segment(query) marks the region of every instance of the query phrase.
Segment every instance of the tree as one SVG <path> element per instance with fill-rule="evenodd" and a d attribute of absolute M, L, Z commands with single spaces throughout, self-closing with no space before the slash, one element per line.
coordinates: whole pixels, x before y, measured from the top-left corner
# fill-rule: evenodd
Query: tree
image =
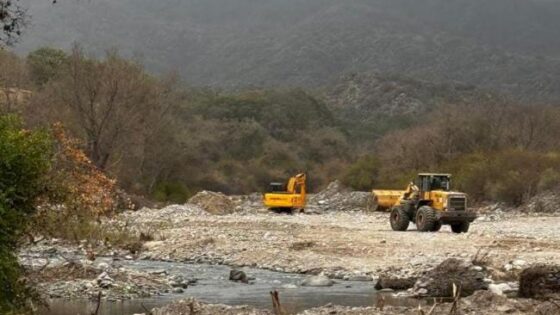
<path fill-rule="evenodd" d="M 115 53 L 108 53 L 106 60 L 94 60 L 86 58 L 80 48 L 75 47 L 69 59 L 66 67 L 60 75 L 60 79 L 54 81 L 48 88 L 46 93 L 51 93 L 49 102 L 51 121 L 59 120 L 63 112 L 67 115 L 68 127 L 77 135 L 85 140 L 85 151 L 93 163 L 102 170 L 108 169 L 110 163 L 118 164 L 121 159 L 127 155 L 125 151 L 129 150 L 131 146 L 142 142 L 146 128 L 146 124 L 155 112 L 159 112 L 160 106 L 158 102 L 158 81 L 145 73 L 142 67 L 120 57 Z"/>
<path fill-rule="evenodd" d="M 380 164 L 377 158 L 373 156 L 364 156 L 357 161 L 348 168 L 343 178 L 344 184 L 358 190 L 368 191 L 375 187 L 378 187 L 380 183 L 380 178 L 379 174 Z"/>
<path fill-rule="evenodd" d="M 0 284 L 0 314 L 8 314 L 22 309 L 27 306 L 28 298 L 31 291 L 20 279 L 21 271 L 15 253 L 17 249 L 18 241 L 32 215 L 36 212 L 38 199 L 44 191 L 46 186 L 46 175 L 49 169 L 52 155 L 52 143 L 47 132 L 41 131 L 31 131 L 22 129 L 22 122 L 16 116 L 0 116 Z"/>
<path fill-rule="evenodd" d="M 4 114 L 18 112 L 22 111 L 22 107 L 30 97 L 31 92 L 26 89 L 28 80 L 27 79 L 27 73 L 25 65 L 15 54 L 0 50 L 0 114 Z"/>
<path fill-rule="evenodd" d="M 27 64 L 29 68 L 30 76 L 33 81 L 37 86 L 41 86 L 59 75 L 65 62 L 67 61 L 68 57 L 64 51 L 48 47 L 43 47 L 31 52 L 27 57 Z"/>

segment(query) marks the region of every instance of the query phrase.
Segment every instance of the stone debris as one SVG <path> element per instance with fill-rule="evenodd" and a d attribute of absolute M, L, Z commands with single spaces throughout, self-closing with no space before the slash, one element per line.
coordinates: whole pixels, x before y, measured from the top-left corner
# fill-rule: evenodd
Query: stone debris
<path fill-rule="evenodd" d="M 192 197 L 188 200 L 188 204 L 191 204 L 199 206 L 207 212 L 214 215 L 222 215 L 231 214 L 235 212 L 235 205 L 231 199 L 223 193 L 207 191 L 201 191 Z"/>
<path fill-rule="evenodd" d="M 336 180 L 328 185 L 326 189 L 314 195 L 310 195 L 308 206 L 309 210 L 314 210 L 317 212 L 340 211 L 366 211 L 368 202 L 372 197 L 371 192 L 366 192 L 350 191 L 348 188 L 344 187 L 340 181 Z"/>
<path fill-rule="evenodd" d="M 200 302 L 192 298 L 190 298 L 174 302 L 164 307 L 151 310 L 151 315 L 183 315 L 187 314 L 208 315 L 214 315 L 218 314 L 223 315 L 273 315 L 272 311 L 256 309 L 248 306 L 232 306 L 217 304 L 207 304 Z"/>
<path fill-rule="evenodd" d="M 519 296 L 529 298 L 545 299 L 553 297 L 560 298 L 560 265 L 535 265 L 523 270 L 520 275 L 519 280 Z"/>
<path fill-rule="evenodd" d="M 459 300 L 457 314 L 500 315 L 510 314 L 515 315 L 531 314 L 554 315 L 558 314 L 558 306 L 553 302 L 545 302 L 530 300 L 511 299 L 506 297 L 494 294 L 489 291 L 476 291 L 473 295 Z M 344 315 L 416 315 L 421 314 L 450 315 L 451 302 L 438 303 L 431 314 L 429 311 L 433 306 L 421 301 L 412 301 L 399 306 L 388 304 L 381 306 L 362 307 L 340 306 L 331 304 L 294 313 L 298 315 L 331 315 L 335 314 Z M 208 315 L 218 314 L 231 315 L 273 315 L 271 311 L 263 309 L 258 309 L 248 306 L 231 306 L 216 304 L 206 304 L 191 298 L 174 302 L 169 305 L 151 310 L 152 315 L 183 315 L 187 314 Z M 281 294 L 280 300 L 284 301 Z"/>
<path fill-rule="evenodd" d="M 520 211 L 530 213 L 539 213 L 556 214 L 560 213 L 560 194 L 556 191 L 548 191 L 540 193 L 533 197 L 527 202 L 519 208 Z"/>
<path fill-rule="evenodd" d="M 486 277 L 485 273 L 472 268 L 472 263 L 469 261 L 451 258 L 444 261 L 439 265 L 428 272 L 416 281 L 413 288 L 413 294 L 419 296 L 442 297 L 453 297 L 453 283 L 458 290 L 460 287 L 461 296 L 467 296 L 471 295 L 478 290 L 486 290 L 489 286 L 484 280 Z"/>

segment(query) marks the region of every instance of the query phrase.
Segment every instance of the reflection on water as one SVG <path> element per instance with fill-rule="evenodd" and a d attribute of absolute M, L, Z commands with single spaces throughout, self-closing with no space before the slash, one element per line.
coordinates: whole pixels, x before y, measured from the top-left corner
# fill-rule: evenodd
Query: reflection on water
<path fill-rule="evenodd" d="M 304 279 L 305 275 L 279 273 L 265 270 L 246 268 L 242 269 L 251 277 L 256 278 L 251 285 L 232 282 L 228 280 L 230 268 L 226 266 L 196 265 L 190 264 L 148 261 L 127 261 L 122 264 L 127 267 L 145 271 L 166 269 L 170 274 L 180 274 L 187 278 L 199 278 L 198 284 L 188 287 L 183 294 L 170 294 L 154 297 L 129 301 L 115 302 L 104 301 L 100 306 L 99 315 L 126 315 L 145 312 L 149 309 L 167 304 L 174 300 L 189 297 L 194 297 L 205 302 L 235 305 L 249 305 L 261 308 L 271 308 L 271 302 L 269 294 L 270 290 L 279 290 L 282 304 L 288 312 L 296 312 L 330 303 L 349 306 L 368 306 L 375 305 L 376 295 L 372 282 L 360 282 L 338 281 L 333 287 L 318 287 L 318 288 L 294 286 Z M 50 310 L 44 310 L 43 315 L 90 315 L 96 306 L 96 302 L 86 301 L 76 301 L 54 300 L 50 302 Z M 411 304 L 409 300 L 399 300 L 390 304 Z"/>

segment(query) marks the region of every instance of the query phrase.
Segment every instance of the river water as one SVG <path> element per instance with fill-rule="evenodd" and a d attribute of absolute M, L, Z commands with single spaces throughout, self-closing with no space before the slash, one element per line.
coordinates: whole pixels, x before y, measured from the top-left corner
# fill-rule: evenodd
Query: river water
<path fill-rule="evenodd" d="M 181 294 L 169 294 L 148 298 L 117 302 L 105 301 L 101 303 L 99 315 L 126 315 L 145 312 L 151 308 L 165 305 L 174 300 L 189 297 L 194 297 L 204 302 L 234 305 L 249 305 L 261 308 L 271 308 L 270 290 L 279 290 L 281 302 L 288 312 L 293 313 L 314 307 L 321 306 L 329 303 L 348 306 L 368 306 L 375 305 L 378 294 L 374 288 L 374 282 L 337 281 L 332 287 L 303 287 L 298 284 L 307 276 L 298 274 L 291 274 L 251 268 L 241 268 L 250 277 L 255 278 L 252 284 L 245 284 L 228 281 L 230 267 L 223 266 L 152 261 L 122 261 L 125 267 L 146 271 L 166 270 L 170 274 L 179 274 L 187 278 L 198 278 L 197 284 L 190 286 Z M 50 300 L 50 310 L 45 310 L 41 313 L 45 315 L 90 315 L 97 303 L 85 300 Z M 387 303 L 401 305 L 415 303 L 414 301 L 398 299 Z"/>

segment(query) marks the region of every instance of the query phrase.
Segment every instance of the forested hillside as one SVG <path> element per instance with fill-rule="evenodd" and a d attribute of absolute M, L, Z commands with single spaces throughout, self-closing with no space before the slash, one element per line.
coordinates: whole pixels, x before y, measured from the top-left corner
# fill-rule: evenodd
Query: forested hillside
<path fill-rule="evenodd" d="M 351 75 L 342 78 L 332 85 L 312 90 L 289 88 L 263 89 L 254 88 L 237 91 L 190 87 L 173 75 L 155 76 L 147 72 L 142 65 L 126 59 L 115 53 L 109 53 L 102 58 L 88 58 L 81 47 L 75 46 L 70 54 L 51 48 L 41 48 L 24 58 L 5 52 L 0 53 L 2 93 L 0 102 L 2 113 L 20 113 L 29 127 L 48 127 L 60 122 L 78 142 L 96 167 L 116 178 L 120 186 L 131 193 L 146 195 L 157 200 L 180 202 L 199 190 L 206 189 L 231 193 L 246 193 L 264 190 L 271 180 L 282 180 L 296 172 L 304 171 L 309 174 L 311 191 L 318 190 L 336 178 L 357 189 L 365 190 L 382 186 L 400 188 L 418 171 L 449 171 L 458 174 L 458 187 L 470 193 L 474 200 L 501 200 L 517 203 L 560 183 L 560 160 L 558 156 L 560 133 L 560 108 L 552 106 L 519 104 L 497 93 L 462 84 L 438 84 L 395 76 Z M 534 162 L 530 168 L 526 166 L 528 159 Z"/>
<path fill-rule="evenodd" d="M 74 41 L 82 42 L 87 50 L 101 56 L 106 49 L 116 47 L 126 56 L 140 59 L 150 70 L 162 73 L 177 69 L 188 84 L 223 88 L 270 87 L 317 87 L 331 84 L 344 75 L 355 73 L 388 73 L 434 82 L 459 82 L 491 89 L 527 102 L 541 102 L 560 99 L 560 38 L 556 33 L 560 26 L 560 2 L 544 0 L 461 0 L 457 1 L 437 0 L 422 1 L 404 0 L 270 0 L 152 1 L 144 0 L 58 1 L 54 6 L 50 1 L 26 0 L 33 22 L 16 50 L 24 53 L 45 45 L 69 49 Z"/>

